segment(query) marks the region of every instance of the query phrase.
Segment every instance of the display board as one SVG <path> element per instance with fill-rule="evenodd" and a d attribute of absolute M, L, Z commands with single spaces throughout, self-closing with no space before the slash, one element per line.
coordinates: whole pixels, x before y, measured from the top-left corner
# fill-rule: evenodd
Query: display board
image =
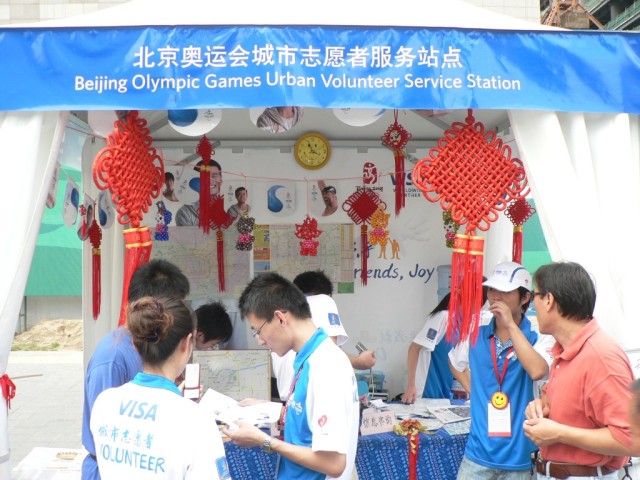
<path fill-rule="evenodd" d="M 241 400 L 245 398 L 255 398 L 267 400 L 271 398 L 270 385 L 270 355 L 268 349 L 257 349 L 253 350 L 233 350 L 193 351 L 193 362 L 201 364 L 201 383 L 205 391 L 210 388 L 237 400 Z"/>

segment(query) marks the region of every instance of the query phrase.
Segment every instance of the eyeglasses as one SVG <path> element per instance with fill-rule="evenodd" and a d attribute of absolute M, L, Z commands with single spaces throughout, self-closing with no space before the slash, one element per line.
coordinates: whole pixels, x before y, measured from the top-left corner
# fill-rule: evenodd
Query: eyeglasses
<path fill-rule="evenodd" d="M 272 317 L 270 319 L 266 319 L 258 329 L 252 332 L 252 337 L 257 340 L 260 335 L 262 330 L 267 323 L 274 318 L 275 318 L 277 313 L 279 312 L 283 314 L 287 312 L 287 310 L 275 310 Z"/>

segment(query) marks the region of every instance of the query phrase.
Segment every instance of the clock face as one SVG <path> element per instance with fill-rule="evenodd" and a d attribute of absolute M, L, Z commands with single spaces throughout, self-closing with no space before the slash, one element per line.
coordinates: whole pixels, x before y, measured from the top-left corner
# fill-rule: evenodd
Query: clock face
<path fill-rule="evenodd" d="M 309 133 L 300 137 L 297 141 L 294 148 L 294 155 L 299 164 L 305 168 L 310 169 L 318 169 L 325 165 L 329 160 L 331 152 L 331 148 L 328 139 L 322 135 L 317 133 Z"/>

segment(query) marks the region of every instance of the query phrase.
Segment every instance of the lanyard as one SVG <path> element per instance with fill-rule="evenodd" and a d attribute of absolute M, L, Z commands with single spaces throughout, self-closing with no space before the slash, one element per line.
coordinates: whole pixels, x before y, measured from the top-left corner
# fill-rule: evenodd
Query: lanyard
<path fill-rule="evenodd" d="M 288 410 L 289 402 L 294 393 L 295 387 L 300 376 L 302 370 L 304 366 L 304 360 L 299 368 L 293 381 L 291 385 L 289 395 L 288 393 L 287 400 L 283 408 L 281 414 L 278 424 L 278 427 L 280 431 L 280 436 L 282 440 L 284 437 L 284 431 L 286 416 Z"/>
<path fill-rule="evenodd" d="M 502 371 L 499 375 L 498 369 L 498 365 L 496 351 L 496 338 L 494 334 L 491 338 L 491 344 L 493 367 L 494 371 L 499 388 L 499 392 L 501 390 L 501 386 L 505 377 L 508 365 L 510 359 L 510 355 L 513 350 L 513 346 L 508 347 L 506 357 L 503 366 Z"/>

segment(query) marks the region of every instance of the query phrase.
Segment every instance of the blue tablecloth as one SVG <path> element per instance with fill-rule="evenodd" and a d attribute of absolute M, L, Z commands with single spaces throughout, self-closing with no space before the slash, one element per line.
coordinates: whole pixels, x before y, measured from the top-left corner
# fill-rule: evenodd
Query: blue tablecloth
<path fill-rule="evenodd" d="M 356 466 L 360 480 L 403 480 L 408 478 L 408 438 L 391 433 L 359 437 L 356 459 Z M 418 455 L 417 478 L 425 480 L 455 480 L 467 440 L 467 435 L 452 436 L 442 429 L 433 434 L 420 434 L 420 447 Z M 258 447 L 248 449 L 236 446 L 231 442 L 225 442 L 225 448 L 231 474 L 234 480 L 252 480 L 273 479 L 278 455 L 267 455 Z"/>
<path fill-rule="evenodd" d="M 356 459 L 356 466 L 360 480 L 398 480 L 408 478 L 408 437 L 396 435 L 394 432 L 360 437 Z M 441 429 L 433 434 L 420 434 L 420 443 L 417 462 L 417 478 L 427 480 L 455 480 L 458 468 L 463 456 L 468 435 L 459 435 L 451 436 L 445 430 Z"/>

